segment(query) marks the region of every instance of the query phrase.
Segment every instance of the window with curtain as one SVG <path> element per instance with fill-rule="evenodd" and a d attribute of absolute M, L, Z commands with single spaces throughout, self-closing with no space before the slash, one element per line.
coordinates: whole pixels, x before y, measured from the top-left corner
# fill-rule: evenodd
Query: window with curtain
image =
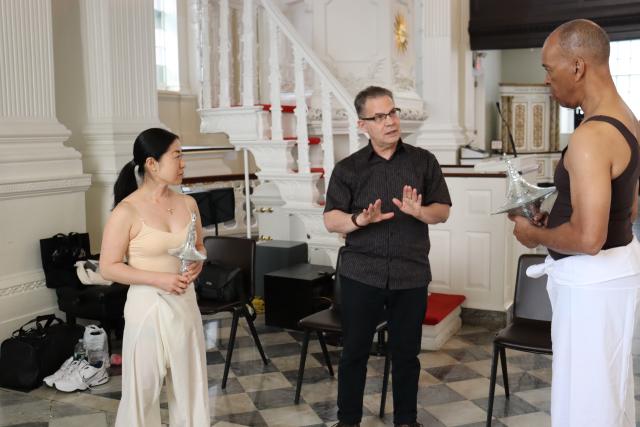
<path fill-rule="evenodd" d="M 179 68 L 178 45 L 177 20 L 177 7 L 176 0 L 154 0 L 155 34 L 156 70 L 157 86 L 158 90 L 175 91 L 179 91 Z"/>

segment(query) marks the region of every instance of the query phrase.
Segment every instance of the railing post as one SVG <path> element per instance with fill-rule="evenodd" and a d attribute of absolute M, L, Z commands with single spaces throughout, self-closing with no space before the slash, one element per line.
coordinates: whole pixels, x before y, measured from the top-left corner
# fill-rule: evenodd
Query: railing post
<path fill-rule="evenodd" d="M 272 16 L 266 15 L 269 22 L 269 80 L 270 84 L 271 124 L 271 140 L 283 140 L 281 101 L 281 79 L 279 59 L 278 38 L 278 28 Z"/>
<path fill-rule="evenodd" d="M 243 62 L 242 73 L 243 89 L 243 106 L 254 106 L 254 82 L 255 78 L 254 59 L 255 31 L 255 26 L 254 5 L 253 0 L 244 0 L 243 15 L 243 32 L 242 36 Z"/>
<path fill-rule="evenodd" d="M 294 46 L 294 64 L 295 90 L 296 108 L 295 106 L 296 125 L 298 156 L 298 167 L 299 173 L 310 174 L 309 152 L 307 118 L 307 109 L 305 93 L 304 76 L 304 61 L 302 51 L 296 46 Z"/>
<path fill-rule="evenodd" d="M 199 0 L 200 18 L 199 22 L 200 48 L 200 66 L 202 83 L 199 102 L 201 108 L 206 109 L 211 109 L 211 86 L 210 63 L 210 48 L 209 25 L 209 20 L 210 16 L 209 9 L 209 0 Z"/>
<path fill-rule="evenodd" d="M 335 163 L 334 153 L 332 119 L 332 114 L 331 93 L 328 86 L 328 82 L 322 78 L 321 83 L 322 122 L 322 138 L 323 160 L 323 164 L 325 183 L 325 189 L 327 189 L 331 173 Z"/>
<path fill-rule="evenodd" d="M 347 113 L 348 121 L 349 147 L 349 152 L 354 153 L 360 149 L 360 145 L 358 131 L 357 122 L 357 118 L 348 114 Z"/>
<path fill-rule="evenodd" d="M 219 107 L 230 107 L 230 69 L 229 60 L 231 53 L 229 31 L 229 23 L 230 19 L 229 6 L 229 0 L 220 0 L 220 17 L 219 40 L 219 66 L 220 88 L 220 94 Z"/>

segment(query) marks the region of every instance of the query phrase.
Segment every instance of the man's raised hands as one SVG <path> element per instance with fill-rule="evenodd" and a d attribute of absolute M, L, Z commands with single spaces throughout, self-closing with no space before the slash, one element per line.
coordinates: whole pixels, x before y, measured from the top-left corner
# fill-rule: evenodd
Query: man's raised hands
<path fill-rule="evenodd" d="M 370 203 L 368 207 L 362 210 L 362 212 L 357 216 L 356 221 L 358 226 L 363 227 L 370 224 L 379 222 L 393 218 L 394 212 L 382 213 L 381 208 L 382 203 L 381 199 L 377 199 L 374 203 Z"/>

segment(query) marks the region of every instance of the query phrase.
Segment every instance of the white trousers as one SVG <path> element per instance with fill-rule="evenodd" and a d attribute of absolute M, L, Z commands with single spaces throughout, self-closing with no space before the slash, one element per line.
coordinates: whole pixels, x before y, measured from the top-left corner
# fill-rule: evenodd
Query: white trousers
<path fill-rule="evenodd" d="M 160 404 L 160 394 L 164 379 L 166 380 L 170 427 L 210 427 L 210 421 L 206 359 L 202 323 L 193 286 L 189 286 L 187 292 L 181 296 L 158 293 L 155 289 L 142 285 L 132 285 L 128 292 L 125 308 L 125 328 L 123 340 L 122 395 L 115 423 L 116 427 L 161 427 Z"/>
<path fill-rule="evenodd" d="M 640 298 L 640 245 L 636 239 L 625 247 L 606 250 L 594 256 L 578 255 L 555 261 L 548 257 L 544 264 L 530 267 L 527 273 L 534 278 L 547 272 L 548 276 L 547 288 L 553 309 L 552 332 L 553 361 L 552 366 L 551 418 L 553 427 L 635 427 L 635 412 L 632 346 L 637 305 Z"/>

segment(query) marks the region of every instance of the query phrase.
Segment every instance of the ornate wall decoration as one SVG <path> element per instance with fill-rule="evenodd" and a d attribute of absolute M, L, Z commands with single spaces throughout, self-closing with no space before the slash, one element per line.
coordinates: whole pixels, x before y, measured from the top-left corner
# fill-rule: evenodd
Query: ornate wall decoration
<path fill-rule="evenodd" d="M 370 85 L 380 85 L 379 77 L 385 62 L 387 58 L 380 58 L 372 63 L 363 75 L 356 75 L 350 72 L 340 72 L 339 67 L 331 61 L 326 61 L 325 63 L 331 72 L 344 86 L 354 97 L 359 91 Z"/>
<path fill-rule="evenodd" d="M 549 151 L 559 151 L 559 122 L 558 118 L 559 112 L 559 105 L 557 101 L 551 98 L 550 103 L 550 109 L 549 132 Z"/>
<path fill-rule="evenodd" d="M 398 12 L 395 17 L 394 22 L 394 36 L 396 48 L 398 52 L 402 54 L 406 53 L 408 46 L 408 32 L 406 20 L 402 14 Z"/>
<path fill-rule="evenodd" d="M 543 135 L 544 131 L 543 126 L 544 125 L 543 114 L 544 106 L 539 104 L 533 105 L 533 149 L 542 149 L 544 146 L 544 139 Z"/>
<path fill-rule="evenodd" d="M 4 297 L 28 292 L 43 288 L 46 288 L 46 284 L 44 279 L 34 281 L 20 284 L 6 288 L 0 289 L 0 297 Z"/>
<path fill-rule="evenodd" d="M 392 60 L 393 75 L 394 83 L 394 89 L 400 91 L 415 91 L 415 75 L 413 67 L 408 69 L 404 67 L 396 60 Z"/>
<path fill-rule="evenodd" d="M 514 128 L 514 136 L 515 144 L 517 149 L 525 147 L 525 122 L 526 106 L 523 104 L 516 104 L 514 110 L 515 127 Z"/>

